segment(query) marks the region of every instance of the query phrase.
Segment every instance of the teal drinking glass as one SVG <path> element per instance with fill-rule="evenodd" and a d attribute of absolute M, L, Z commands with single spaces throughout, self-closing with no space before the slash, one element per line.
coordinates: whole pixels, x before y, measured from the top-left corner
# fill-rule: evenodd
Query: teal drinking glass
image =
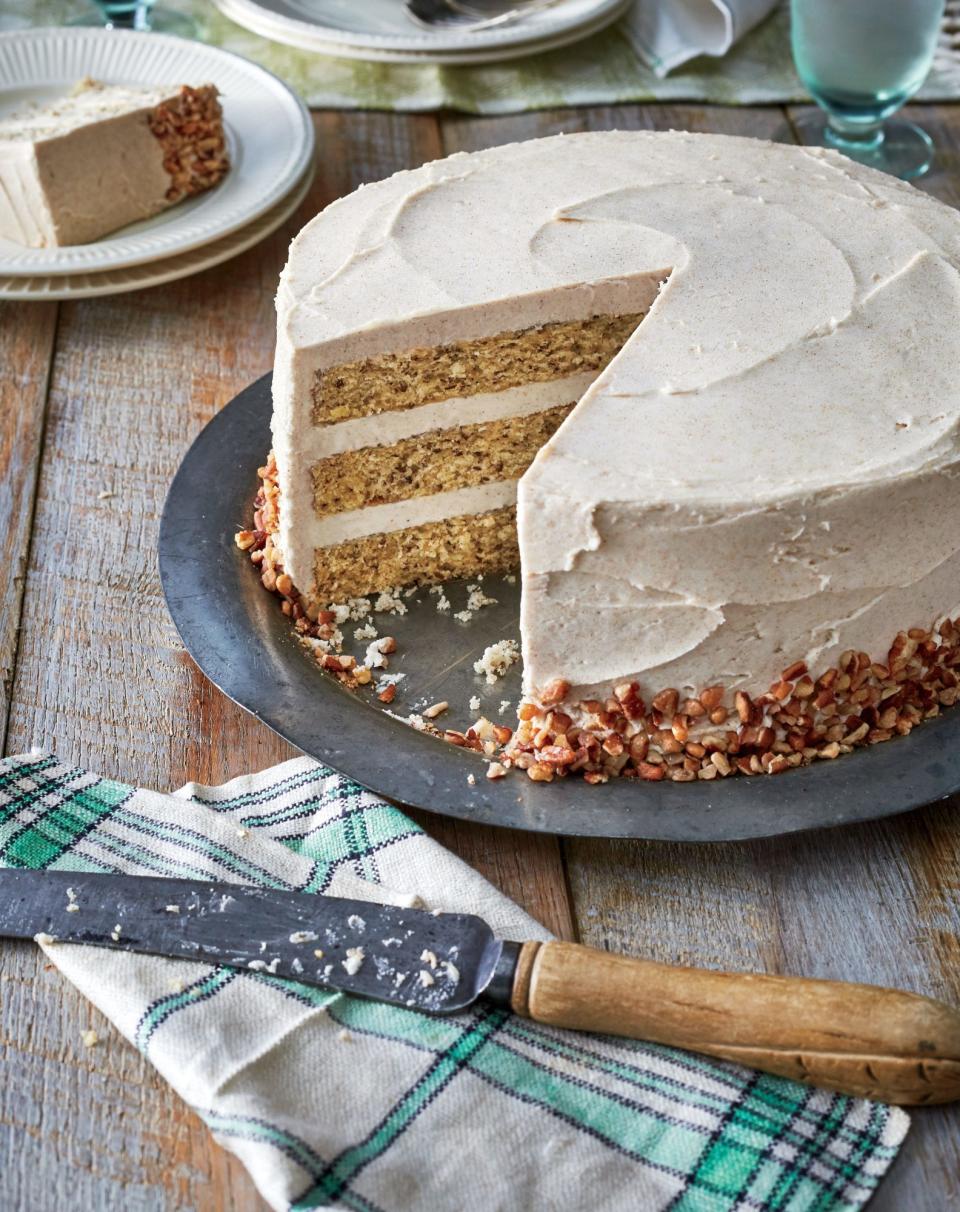
<path fill-rule="evenodd" d="M 70 23 L 76 25 L 170 33 L 185 37 L 196 36 L 196 28 L 192 20 L 185 14 L 164 9 L 156 10 L 154 0 L 95 0 L 95 10 Z"/>
<path fill-rule="evenodd" d="M 925 131 L 911 123 L 887 121 L 921 86 L 931 66 L 944 12 L 944 0 L 791 0 L 793 57 L 801 80 L 825 114 L 808 116 L 799 122 L 806 141 L 831 146 L 861 162 L 906 179 L 921 175 L 931 166 L 934 145 Z"/>

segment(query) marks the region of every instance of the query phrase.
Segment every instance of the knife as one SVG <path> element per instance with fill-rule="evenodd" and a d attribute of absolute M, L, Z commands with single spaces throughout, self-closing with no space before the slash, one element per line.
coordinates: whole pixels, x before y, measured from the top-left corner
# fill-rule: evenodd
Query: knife
<path fill-rule="evenodd" d="M 913 993 L 873 986 L 781 976 L 728 973 L 679 967 L 608 953 L 572 943 L 500 940 L 480 917 L 265 888 L 167 878 L 8 869 L 0 871 L 0 935 L 51 944 L 78 943 L 246 969 L 438 1015 L 462 1013 L 480 999 L 549 1026 L 612 1034 L 679 1047 L 848 1094 L 908 1105 L 943 1103 L 960 1097 L 960 1012 L 942 1003 Z"/>

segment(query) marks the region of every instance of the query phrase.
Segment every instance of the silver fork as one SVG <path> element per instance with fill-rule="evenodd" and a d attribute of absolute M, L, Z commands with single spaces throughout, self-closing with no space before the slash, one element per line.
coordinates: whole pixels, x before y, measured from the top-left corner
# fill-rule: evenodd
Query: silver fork
<path fill-rule="evenodd" d="M 476 32 L 505 26 L 523 20 L 529 15 L 555 6 L 565 0 L 525 0 L 504 4 L 502 0 L 451 0 L 406 0 L 404 5 L 408 18 L 422 27 L 433 29 L 455 27 L 463 32 Z"/>

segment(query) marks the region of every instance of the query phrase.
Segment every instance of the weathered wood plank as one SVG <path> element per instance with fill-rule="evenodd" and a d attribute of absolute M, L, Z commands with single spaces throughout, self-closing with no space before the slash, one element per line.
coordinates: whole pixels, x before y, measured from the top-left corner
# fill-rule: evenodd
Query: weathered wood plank
<path fill-rule="evenodd" d="M 6 573 L 0 588 L 0 730 L 5 729 L 14 667 L 41 446 L 48 382 L 57 322 L 57 304 L 0 303 L 0 429 L 0 517 L 4 522 L 0 535 L 0 560 Z"/>
<path fill-rule="evenodd" d="M 660 130 L 681 129 L 767 138 L 793 142 L 794 138 L 782 110 L 776 107 L 715 107 L 695 105 L 664 104 L 659 106 L 639 105 L 601 106 L 584 109 L 569 108 L 537 111 L 505 117 L 479 118 L 452 116 L 444 119 L 442 125 L 444 151 L 473 150 L 515 141 L 590 130 Z"/>

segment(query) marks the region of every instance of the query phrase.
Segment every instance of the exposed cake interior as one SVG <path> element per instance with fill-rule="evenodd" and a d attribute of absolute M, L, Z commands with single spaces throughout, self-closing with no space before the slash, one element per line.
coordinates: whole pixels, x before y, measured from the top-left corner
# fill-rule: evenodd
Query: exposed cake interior
<path fill-rule="evenodd" d="M 320 455 L 309 464 L 313 514 L 323 541 L 314 548 L 315 595 L 319 601 L 337 601 L 397 584 L 429 584 L 455 577 L 508 571 L 519 563 L 516 528 L 516 483 L 598 374 L 610 363 L 643 318 L 642 310 L 543 323 L 486 337 L 387 353 L 318 370 L 313 380 L 311 417 Z"/>

